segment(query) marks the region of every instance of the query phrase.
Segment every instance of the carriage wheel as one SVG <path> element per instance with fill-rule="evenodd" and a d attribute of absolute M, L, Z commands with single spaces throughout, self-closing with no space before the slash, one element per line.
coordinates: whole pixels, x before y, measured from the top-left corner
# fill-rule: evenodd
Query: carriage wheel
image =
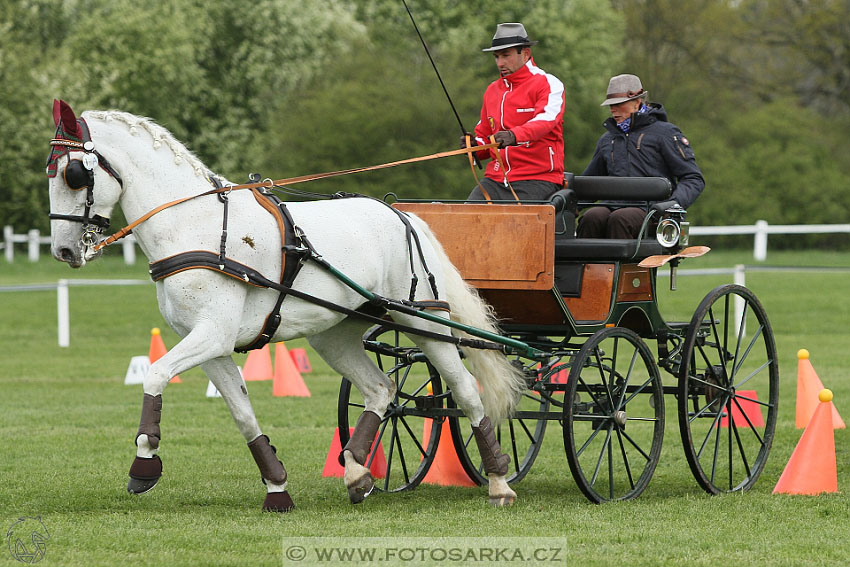
<path fill-rule="evenodd" d="M 659 460 L 664 430 L 664 401 L 662 384 L 658 368 L 647 345 L 633 331 L 620 327 L 610 327 L 598 331 L 585 342 L 573 362 L 565 393 L 563 432 L 568 463 L 579 488 L 594 503 L 635 498 L 646 488 Z"/>
<path fill-rule="evenodd" d="M 763 469 L 773 440 L 777 414 L 779 372 L 774 337 L 764 309 L 751 291 L 741 286 L 729 284 L 716 288 L 703 299 L 690 322 L 684 344 L 679 378 L 678 407 L 680 431 L 688 463 L 699 485 L 708 492 L 716 494 L 749 489 L 755 483 Z"/>
<path fill-rule="evenodd" d="M 381 491 L 396 492 L 415 488 L 425 476 L 434 458 L 440 437 L 441 427 L 434 419 L 424 417 L 430 409 L 441 408 L 445 405 L 440 376 L 416 347 L 402 346 L 400 333 L 377 326 L 370 329 L 364 336 L 364 345 L 375 354 L 377 366 L 396 383 L 397 391 L 379 427 L 377 438 L 367 459 L 366 467 L 371 467 L 375 459 L 386 461 L 386 471 L 382 478 L 376 478 L 375 487 Z M 343 378 L 338 399 L 338 424 L 341 443 L 344 447 L 350 437 L 349 428 L 353 428 L 364 407 L 363 398 L 348 379 Z"/>
<path fill-rule="evenodd" d="M 496 435 L 503 453 L 507 454 L 512 458 L 506 481 L 510 483 L 518 482 L 527 474 L 537 456 L 544 437 L 547 420 L 535 414 L 548 412 L 550 403 L 548 398 L 538 393 L 526 390 L 517 407 L 517 411 L 512 418 L 507 419 L 496 428 Z M 450 428 L 456 452 L 462 466 L 473 481 L 480 485 L 488 482 L 477 446 L 473 439 L 472 429 L 469 420 L 465 417 L 460 418 L 450 417 Z M 448 407 L 456 407 L 454 400 L 449 396 Z"/>

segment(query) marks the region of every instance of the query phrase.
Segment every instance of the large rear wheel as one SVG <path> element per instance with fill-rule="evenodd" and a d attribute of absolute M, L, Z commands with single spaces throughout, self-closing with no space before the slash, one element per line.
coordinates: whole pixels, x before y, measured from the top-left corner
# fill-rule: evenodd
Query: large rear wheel
<path fill-rule="evenodd" d="M 724 285 L 713 290 L 701 302 L 689 325 L 683 348 L 679 379 L 678 412 L 680 431 L 687 461 L 700 487 L 713 494 L 746 490 L 753 486 L 763 469 L 773 440 L 777 415 L 779 370 L 774 338 L 765 310 L 751 291 L 739 285 Z"/>

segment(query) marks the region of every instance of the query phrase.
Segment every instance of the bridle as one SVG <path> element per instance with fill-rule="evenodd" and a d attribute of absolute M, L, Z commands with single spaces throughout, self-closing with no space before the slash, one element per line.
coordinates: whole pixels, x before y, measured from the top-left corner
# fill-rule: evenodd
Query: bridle
<path fill-rule="evenodd" d="M 103 231 L 109 227 L 110 219 L 96 214 L 91 216 L 91 210 L 94 205 L 94 169 L 99 166 L 115 179 L 123 189 L 123 182 L 120 176 L 107 160 L 96 150 L 84 118 L 76 120 L 81 137 L 77 138 L 65 132 L 61 122 L 57 126 L 54 136 L 50 143 L 51 150 L 47 160 L 46 172 L 48 177 L 54 177 L 58 174 L 57 161 L 63 155 L 67 157 L 68 161 L 62 173 L 66 185 L 73 191 L 86 190 L 85 208 L 82 215 L 63 214 L 50 212 L 48 216 L 52 220 L 66 220 L 82 223 L 81 243 L 87 247 L 92 247 L 98 242 Z M 71 159 L 70 151 L 81 151 L 85 153 L 81 159 Z"/>

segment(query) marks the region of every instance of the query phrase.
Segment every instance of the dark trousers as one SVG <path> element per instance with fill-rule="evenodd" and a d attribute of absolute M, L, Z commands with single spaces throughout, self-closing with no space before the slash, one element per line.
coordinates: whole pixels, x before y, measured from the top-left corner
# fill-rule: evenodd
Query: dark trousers
<path fill-rule="evenodd" d="M 547 200 L 551 197 L 554 192 L 562 188 L 562 186 L 552 182 L 537 180 L 522 180 L 511 182 L 511 185 L 516 193 L 517 197 L 522 201 L 527 200 L 536 200 L 540 201 Z M 492 200 L 497 201 L 513 201 L 515 200 L 510 188 L 501 183 L 485 177 L 480 180 L 481 184 Z M 469 201 L 486 201 L 485 197 L 482 193 L 480 188 L 477 185 L 472 191 L 467 199 Z"/>
<path fill-rule="evenodd" d="M 612 210 L 603 206 L 596 206 L 587 210 L 580 216 L 577 227 L 576 234 L 578 238 L 601 238 L 624 239 L 635 239 L 639 237 L 639 233 L 646 214 L 643 209 L 635 207 L 629 207 Z"/>

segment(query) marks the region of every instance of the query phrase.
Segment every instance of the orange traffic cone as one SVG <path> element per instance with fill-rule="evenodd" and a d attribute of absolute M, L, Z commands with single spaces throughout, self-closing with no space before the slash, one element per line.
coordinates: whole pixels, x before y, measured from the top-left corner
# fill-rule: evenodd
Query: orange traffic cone
<path fill-rule="evenodd" d="M 339 428 L 336 428 L 325 463 L 322 474 L 323 477 L 344 477 L 344 467 L 340 465 L 338 459 L 342 449 L 339 434 Z M 386 476 L 387 463 L 381 443 L 379 442 L 378 448 L 369 467 L 371 473 L 373 478 L 382 478 Z M 349 428 L 349 437 L 353 432 L 353 428 Z"/>
<path fill-rule="evenodd" d="M 275 356 L 275 367 L 273 383 L 273 396 L 281 396 L 310 397 L 311 395 L 302 377 L 291 358 L 286 347 L 283 342 L 276 343 Z"/>
<path fill-rule="evenodd" d="M 819 404 L 818 399 L 819 392 L 825 388 L 814 369 L 809 358 L 809 351 L 805 349 L 800 349 L 797 354 L 798 358 L 798 373 L 796 407 L 796 427 L 800 429 L 806 427 Z M 833 427 L 837 429 L 845 429 L 846 425 L 832 402 L 830 403 Z"/>
<path fill-rule="evenodd" d="M 798 494 L 814 495 L 825 492 L 830 493 L 837 492 L 837 468 L 833 427 L 830 406 L 833 396 L 830 390 L 824 389 L 818 394 L 819 404 L 778 481 L 773 493 Z"/>
<path fill-rule="evenodd" d="M 168 352 L 161 336 L 161 331 L 158 327 L 151 330 L 151 341 L 149 349 L 149 356 L 148 354 L 149 362 L 152 364 L 164 356 Z M 170 379 L 170 383 L 181 383 L 182 381 L 178 375 L 176 375 Z"/>
<path fill-rule="evenodd" d="M 426 475 L 422 481 L 424 483 L 445 486 L 477 486 L 475 482 L 471 479 L 463 468 L 457 455 L 452 439 L 448 420 L 443 420 L 439 441 L 434 459 Z M 423 432 L 423 441 L 430 439 L 433 420 L 428 418 L 424 423 Z"/>
<path fill-rule="evenodd" d="M 271 380 L 275 377 L 272 368 L 272 364 L 270 351 L 268 343 L 260 349 L 250 351 L 244 365 L 242 373 L 244 381 L 258 381 Z"/>
<path fill-rule="evenodd" d="M 288 351 L 300 373 L 309 373 L 313 371 L 305 348 L 294 348 Z"/>

